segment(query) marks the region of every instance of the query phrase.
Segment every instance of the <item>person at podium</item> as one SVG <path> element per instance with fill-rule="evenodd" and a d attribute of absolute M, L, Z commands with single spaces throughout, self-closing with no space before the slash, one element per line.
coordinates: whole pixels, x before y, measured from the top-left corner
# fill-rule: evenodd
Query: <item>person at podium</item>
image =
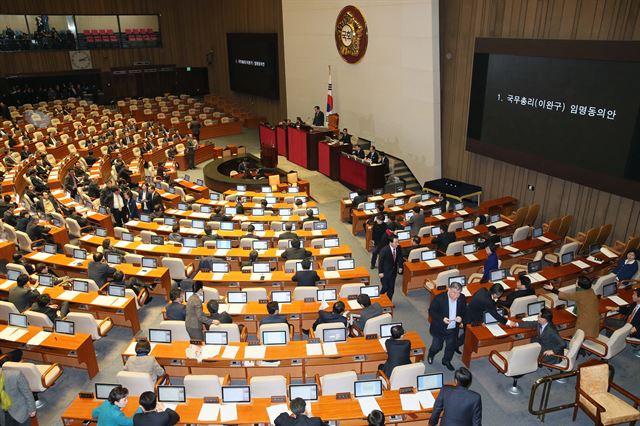
<path fill-rule="evenodd" d="M 360 145 L 355 145 L 352 155 L 353 155 L 361 159 L 364 159 L 365 157 L 365 153 L 362 149 Z"/>
<path fill-rule="evenodd" d="M 376 150 L 375 146 L 372 145 L 368 154 L 367 154 L 365 158 L 369 160 L 370 160 L 371 163 L 379 163 L 380 161 L 380 157 L 377 151 Z"/>
<path fill-rule="evenodd" d="M 313 123 L 312 121 L 313 126 L 318 126 L 320 127 L 324 126 L 325 116 L 324 118 L 324 113 L 321 111 L 319 106 L 315 106 L 314 109 L 314 114 Z"/>

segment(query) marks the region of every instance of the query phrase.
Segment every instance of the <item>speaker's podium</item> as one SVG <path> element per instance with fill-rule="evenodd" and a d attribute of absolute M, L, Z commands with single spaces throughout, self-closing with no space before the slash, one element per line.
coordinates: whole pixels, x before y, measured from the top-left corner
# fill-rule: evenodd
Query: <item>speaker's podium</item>
<path fill-rule="evenodd" d="M 333 180 L 340 180 L 340 157 L 343 152 L 351 152 L 352 148 L 351 144 L 340 143 L 338 140 L 328 139 L 319 142 L 318 147 L 318 170 L 324 175 L 329 177 Z"/>
<path fill-rule="evenodd" d="M 342 153 L 340 157 L 340 182 L 351 188 L 361 189 L 371 193 L 374 188 L 383 188 L 385 181 L 384 168 L 382 164 L 372 164 L 367 160 L 363 160 L 350 154 Z"/>
<path fill-rule="evenodd" d="M 271 126 L 267 123 L 260 123 L 259 129 L 259 133 L 261 152 L 261 163 L 264 167 L 271 168 L 277 168 L 278 156 L 276 140 L 276 128 Z"/>
<path fill-rule="evenodd" d="M 287 130 L 287 156 L 288 160 L 309 170 L 318 170 L 318 145 L 319 141 L 325 139 L 325 137 L 330 135 L 334 132 L 326 128 L 317 128 L 305 125 L 301 125 L 297 127 L 289 127 Z"/>

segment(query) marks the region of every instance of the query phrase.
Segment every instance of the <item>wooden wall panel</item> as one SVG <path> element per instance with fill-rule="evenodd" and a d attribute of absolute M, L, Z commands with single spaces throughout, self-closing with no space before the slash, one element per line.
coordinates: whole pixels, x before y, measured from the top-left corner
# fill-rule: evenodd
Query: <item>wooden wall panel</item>
<path fill-rule="evenodd" d="M 269 120 L 279 120 L 286 117 L 286 104 L 281 0 L 275 0 L 102 0 L 16 0 L 0 2 L 0 13 L 37 14 L 160 14 L 160 24 L 164 47 L 151 49 L 108 49 L 92 51 L 92 60 L 94 67 L 106 71 L 113 67 L 131 66 L 134 61 L 148 60 L 153 64 L 175 64 L 179 66 L 207 67 L 206 56 L 210 49 L 213 53 L 213 64 L 209 66 L 209 85 L 211 93 L 218 94 L 237 101 L 247 109 L 261 115 L 267 116 Z M 279 40 L 280 100 L 273 100 L 232 93 L 229 88 L 226 43 L 226 32 L 276 32 Z M 21 73 L 65 71 L 71 69 L 68 51 L 38 51 L 34 52 L 0 53 L 0 75 Z"/>
<path fill-rule="evenodd" d="M 541 203 L 540 221 L 564 214 L 575 214 L 573 233 L 606 223 L 613 223 L 612 240 L 640 234 L 640 202 L 631 200 L 466 151 L 466 139 L 474 45 L 475 37 L 553 39 L 640 40 L 640 2 L 636 0 L 440 0 L 441 51 L 442 147 L 443 176 L 481 185 L 485 192 L 485 199 L 512 194 L 524 204 Z M 526 190 L 529 183 L 535 186 L 535 192 Z"/>

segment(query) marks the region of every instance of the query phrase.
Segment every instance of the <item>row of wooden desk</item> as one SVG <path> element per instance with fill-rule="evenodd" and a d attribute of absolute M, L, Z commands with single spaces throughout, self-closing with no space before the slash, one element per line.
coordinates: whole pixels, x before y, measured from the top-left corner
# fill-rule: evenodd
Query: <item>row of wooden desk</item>
<path fill-rule="evenodd" d="M 336 421 L 345 426 L 363 426 L 367 424 L 357 399 L 353 398 L 345 399 L 338 399 L 334 396 L 319 396 L 319 401 L 306 404 L 313 416 L 321 417 L 325 421 Z M 375 399 L 386 416 L 402 416 L 402 420 L 398 422 L 404 425 L 425 426 L 433 409 L 414 411 L 403 411 L 399 390 L 386 390 L 381 397 Z M 237 419 L 231 423 L 241 425 L 269 424 L 270 420 L 266 409 L 275 404 L 268 398 L 253 398 L 249 404 L 237 404 Z M 69 425 L 92 420 L 92 411 L 101 404 L 103 400 L 76 398 L 61 416 L 63 425 Z M 219 420 L 201 419 L 200 415 L 204 402 L 204 398 L 188 398 L 186 404 L 180 404 L 175 408 L 180 417 L 179 424 L 184 425 L 199 424 L 197 425 L 224 424 Z M 139 406 L 139 397 L 130 396 L 127 405 L 122 411 L 128 416 L 132 416 Z M 437 397 L 439 391 L 433 391 L 433 398 Z"/>

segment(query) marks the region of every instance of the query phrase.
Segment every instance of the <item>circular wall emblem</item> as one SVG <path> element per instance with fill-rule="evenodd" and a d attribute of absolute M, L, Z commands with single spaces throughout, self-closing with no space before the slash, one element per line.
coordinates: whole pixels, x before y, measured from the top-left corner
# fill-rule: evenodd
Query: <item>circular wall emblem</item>
<path fill-rule="evenodd" d="M 356 7 L 350 5 L 343 8 L 340 12 L 337 18 L 335 28 L 335 37 L 336 47 L 341 57 L 348 63 L 355 63 L 361 60 L 366 52 L 368 41 L 368 31 L 365 19 L 362 14 Z"/>

